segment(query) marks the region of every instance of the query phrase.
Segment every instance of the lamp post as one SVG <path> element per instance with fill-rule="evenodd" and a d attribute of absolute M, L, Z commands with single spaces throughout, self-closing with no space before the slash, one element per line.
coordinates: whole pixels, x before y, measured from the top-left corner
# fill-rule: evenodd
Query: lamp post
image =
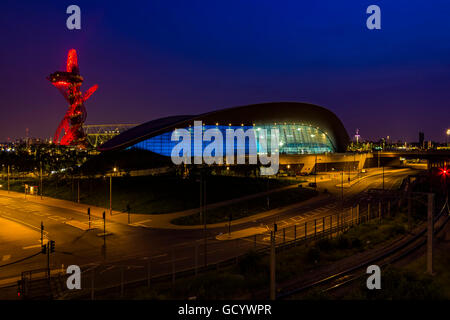
<path fill-rule="evenodd" d="M 315 155 L 315 159 L 314 174 L 314 184 L 316 190 L 317 188 L 317 152 Z"/>
<path fill-rule="evenodd" d="M 113 172 L 112 174 L 111 172 L 110 179 L 110 192 L 109 196 L 110 204 L 110 214 L 112 217 L 112 177 L 113 173 L 118 172 L 116 167 L 113 168 Z"/>
<path fill-rule="evenodd" d="M 448 130 L 447 128 L 446 135 L 446 146 L 449 147 L 449 142 L 448 142 L 450 134 L 450 127 Z"/>
<path fill-rule="evenodd" d="M 40 192 L 40 197 L 42 201 L 43 195 L 43 189 L 42 191 L 43 185 L 43 179 L 42 175 L 43 177 L 42 166 L 42 160 L 40 163 L 40 188 L 39 186 Z"/>
<path fill-rule="evenodd" d="M 341 202 L 342 210 L 343 212 L 344 204 L 344 185 L 343 187 L 344 179 L 343 181 L 344 175 L 344 170 L 342 170 L 341 175 Z"/>

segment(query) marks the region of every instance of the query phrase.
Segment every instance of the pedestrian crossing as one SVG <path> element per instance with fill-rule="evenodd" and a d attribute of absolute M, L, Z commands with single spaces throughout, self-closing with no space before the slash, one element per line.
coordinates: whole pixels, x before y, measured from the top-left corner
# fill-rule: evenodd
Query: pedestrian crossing
<path fill-rule="evenodd" d="M 84 231 L 92 229 L 98 229 L 103 228 L 103 220 L 92 220 L 90 224 L 90 229 L 89 226 L 89 221 L 84 222 L 76 220 L 68 220 L 64 222 L 62 222 L 66 224 Z"/>
<path fill-rule="evenodd" d="M 334 204 L 329 204 L 329 205 L 318 208 L 315 209 L 299 215 L 276 221 L 278 229 L 281 229 L 298 224 L 304 223 L 307 220 L 315 216 L 329 212 L 336 208 Z"/>

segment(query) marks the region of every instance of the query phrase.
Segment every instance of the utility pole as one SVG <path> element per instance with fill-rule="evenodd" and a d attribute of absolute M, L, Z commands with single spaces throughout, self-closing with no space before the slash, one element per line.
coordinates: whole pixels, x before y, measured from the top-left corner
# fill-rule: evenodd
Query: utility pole
<path fill-rule="evenodd" d="M 110 176 L 110 189 L 109 187 L 110 191 L 109 194 L 110 210 L 110 214 L 112 217 L 112 173 Z"/>
<path fill-rule="evenodd" d="M 378 150 L 378 169 L 380 166 L 380 150 Z"/>
<path fill-rule="evenodd" d="M 412 205 L 411 191 L 411 187 L 409 183 L 410 181 L 409 176 L 408 179 L 408 184 L 407 201 L 407 206 L 408 230 L 411 231 L 412 227 L 412 221 L 411 217 Z"/>
<path fill-rule="evenodd" d="M 351 167 L 349 163 L 348 168 L 349 168 L 348 173 L 348 181 L 350 184 L 351 178 Z"/>
<path fill-rule="evenodd" d="M 206 191 L 206 176 L 203 182 L 204 186 L 203 187 L 203 194 L 204 210 L 203 214 L 204 218 L 204 264 L 206 268 L 207 266 L 207 213 L 206 215 L 207 210 Z"/>
<path fill-rule="evenodd" d="M 43 244 L 43 240 L 44 226 L 42 220 L 41 222 L 41 247 Z"/>
<path fill-rule="evenodd" d="M 314 181 L 315 187 L 316 190 L 317 188 L 317 152 L 315 155 L 315 164 L 314 168 L 315 168 L 314 173 L 315 181 L 314 179 L 315 183 Z"/>
<path fill-rule="evenodd" d="M 274 231 L 271 231 L 271 236 L 270 261 L 270 300 L 275 300 L 276 298 L 276 272 L 275 268 L 276 268 L 275 243 Z"/>
<path fill-rule="evenodd" d="M 129 224 L 131 223 L 130 214 L 131 209 L 129 203 L 127 203 L 126 210 L 127 210 L 128 218 L 128 224 Z"/>
<path fill-rule="evenodd" d="M 343 185 L 344 169 L 341 174 L 341 203 L 342 209 L 343 211 L 344 203 L 344 189 Z"/>
<path fill-rule="evenodd" d="M 89 231 L 91 228 L 91 221 L 90 206 L 87 210 L 89 225 Z"/>
<path fill-rule="evenodd" d="M 42 201 L 43 195 L 43 179 L 42 164 L 42 160 L 40 163 L 40 188 L 39 186 L 40 190 L 40 197 Z"/>
<path fill-rule="evenodd" d="M 47 246 L 47 271 L 48 279 L 50 279 L 50 241 L 48 241 Z"/>
<path fill-rule="evenodd" d="M 7 169 L 8 171 L 7 178 L 8 190 L 8 194 L 10 191 L 10 165 L 9 164 Z"/>
<path fill-rule="evenodd" d="M 112 217 L 112 178 L 113 172 L 114 174 L 117 170 L 116 166 L 115 168 L 114 166 L 113 171 L 110 176 L 110 192 L 109 196 L 110 204 L 110 214 Z"/>
<path fill-rule="evenodd" d="M 104 246 L 106 249 L 106 215 L 104 210 L 103 212 L 104 228 L 103 239 L 104 237 Z"/>
<path fill-rule="evenodd" d="M 434 229 L 434 217 L 433 213 L 434 209 L 434 196 L 436 196 L 432 193 L 428 193 L 428 215 L 427 219 L 428 224 L 427 233 L 427 273 L 431 275 L 433 274 L 433 247 L 434 235 L 433 237 Z"/>
<path fill-rule="evenodd" d="M 382 167 L 382 188 L 384 191 L 384 164 Z"/>

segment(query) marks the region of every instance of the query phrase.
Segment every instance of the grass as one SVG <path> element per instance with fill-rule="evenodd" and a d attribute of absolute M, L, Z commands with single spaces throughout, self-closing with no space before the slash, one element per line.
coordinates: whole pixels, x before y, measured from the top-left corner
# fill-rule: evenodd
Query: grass
<path fill-rule="evenodd" d="M 200 190 L 199 183 L 194 179 L 184 179 L 178 176 L 170 176 L 114 177 L 112 181 L 112 210 L 125 211 L 128 203 L 133 213 L 158 214 L 173 212 L 199 207 L 199 196 Z M 279 188 L 294 183 L 293 181 L 285 180 L 270 179 L 269 184 L 265 178 L 251 178 L 227 176 L 218 176 L 212 175 L 207 178 L 207 196 L 208 204 L 232 199 L 256 193 L 267 191 L 268 183 L 270 189 Z M 90 205 L 109 208 L 109 177 L 105 178 L 90 178 L 80 179 L 80 202 Z M 78 180 L 69 178 L 56 177 L 51 179 L 45 179 L 43 183 L 44 196 L 73 201 L 77 200 Z M 11 190 L 24 193 L 24 184 L 39 185 L 38 179 L 22 179 L 20 180 L 11 180 L 10 184 Z M 6 185 L 6 181 L 0 181 L 4 189 Z"/>
<path fill-rule="evenodd" d="M 217 223 L 229 221 L 230 213 L 233 220 L 249 216 L 266 211 L 266 210 L 280 207 L 307 200 L 317 195 L 317 191 L 309 189 L 300 188 L 296 188 L 273 193 L 269 195 L 269 209 L 267 206 L 267 196 L 258 197 L 229 205 L 208 210 L 206 215 L 207 219 L 207 223 Z M 204 222 L 200 219 L 200 213 L 195 213 L 195 214 L 174 219 L 172 223 L 180 225 L 198 225 Z"/>

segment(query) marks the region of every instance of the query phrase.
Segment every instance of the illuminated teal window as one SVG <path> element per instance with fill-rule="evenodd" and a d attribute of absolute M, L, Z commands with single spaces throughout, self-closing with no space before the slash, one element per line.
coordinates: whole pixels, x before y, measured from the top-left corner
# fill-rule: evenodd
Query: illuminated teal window
<path fill-rule="evenodd" d="M 270 153 L 271 138 L 270 135 L 271 129 L 279 129 L 279 148 L 278 150 L 280 154 L 310 154 L 330 152 L 334 152 L 336 149 L 334 144 L 327 133 L 318 128 L 306 125 L 286 124 L 260 124 L 253 126 L 242 126 L 204 125 L 203 130 L 212 128 L 216 128 L 220 130 L 224 138 L 223 145 L 223 154 L 226 155 L 226 129 L 242 129 L 245 131 L 251 128 L 255 128 L 256 140 L 257 144 L 256 149 L 259 153 L 260 149 L 258 141 L 263 138 L 263 134 L 270 134 L 267 138 L 267 144 Z M 179 141 L 171 141 L 172 132 L 168 132 L 137 143 L 129 148 L 137 148 L 151 151 L 166 156 L 171 156 L 172 149 Z M 245 149 L 245 153 L 248 154 L 249 148 L 247 138 L 244 146 L 235 140 L 235 153 L 240 149 Z M 194 155 L 194 140 L 193 127 L 188 128 L 191 133 L 191 154 Z M 202 149 L 203 150 L 210 142 L 203 142 Z"/>

